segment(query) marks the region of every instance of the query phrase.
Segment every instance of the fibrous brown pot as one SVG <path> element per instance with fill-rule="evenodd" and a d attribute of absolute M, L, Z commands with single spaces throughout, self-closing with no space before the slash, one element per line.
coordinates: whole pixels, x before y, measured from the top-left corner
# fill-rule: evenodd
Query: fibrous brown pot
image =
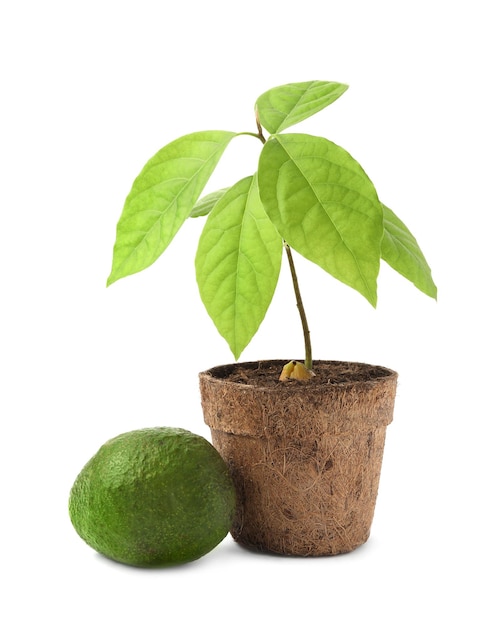
<path fill-rule="evenodd" d="M 236 485 L 239 503 L 231 534 L 241 544 L 261 550 L 290 555 L 333 555 L 351 551 L 368 540 L 376 501 L 387 425 L 392 421 L 397 379 L 397 373 L 381 366 L 335 361 L 314 361 L 315 377 L 308 381 L 277 381 L 285 361 L 264 361 L 217 366 L 200 374 L 200 390 L 205 422 L 210 427 L 213 443 L 230 467 Z"/>

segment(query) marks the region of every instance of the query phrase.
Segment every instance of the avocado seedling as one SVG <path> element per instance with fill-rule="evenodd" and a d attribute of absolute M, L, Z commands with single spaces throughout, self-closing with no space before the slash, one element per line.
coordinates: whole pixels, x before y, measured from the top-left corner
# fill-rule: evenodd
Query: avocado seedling
<path fill-rule="evenodd" d="M 121 278 L 144 269 L 156 261 L 188 218 L 205 219 L 195 258 L 196 276 L 202 302 L 222 337 L 228 342 L 236 362 L 199 373 L 203 419 L 210 428 L 213 444 L 231 470 L 237 496 L 237 507 L 230 531 L 236 542 L 262 551 L 305 556 L 332 555 L 352 551 L 368 539 L 376 501 L 387 425 L 392 421 L 398 373 L 385 367 L 350 362 L 313 360 L 310 333 L 293 255 L 298 253 L 365 297 L 375 307 L 377 300 L 377 279 L 382 259 L 429 297 L 436 298 L 436 287 L 428 264 L 409 228 L 379 199 L 374 184 L 356 159 L 343 148 L 323 137 L 284 131 L 330 105 L 346 91 L 347 86 L 336 82 L 312 81 L 284 85 L 265 92 L 255 102 L 254 132 L 202 131 L 182 136 L 162 148 L 145 166 L 133 184 L 118 223 L 109 285 Z M 304 363 L 290 359 L 239 363 L 239 357 L 258 330 L 273 299 L 284 254 L 288 262 L 305 344 Z M 248 135 L 259 142 L 258 168 L 230 186 L 202 196 L 204 189 L 227 146 L 240 135 Z"/>
<path fill-rule="evenodd" d="M 305 352 L 305 363 L 288 362 L 280 375 L 281 379 L 309 377 L 313 371 L 312 352 L 308 322 L 302 299 L 292 249 L 361 294 L 375 307 L 377 300 L 377 279 L 382 259 L 431 298 L 436 298 L 436 289 L 429 266 L 415 238 L 398 216 L 379 199 L 374 185 L 362 167 L 345 149 L 322 137 L 284 131 L 330 105 L 347 90 L 347 85 L 335 82 L 311 81 L 283 85 L 264 92 L 255 102 L 254 132 L 238 132 L 219 130 L 195 132 L 178 138 L 159 150 L 146 164 L 134 182 L 118 222 L 109 285 L 121 278 L 141 271 L 153 264 L 165 250 L 188 218 L 206 218 L 195 259 L 196 276 L 201 298 L 218 331 L 227 342 L 237 361 L 259 328 L 271 303 L 277 285 L 283 254 L 287 257 L 303 332 Z M 260 142 L 258 169 L 230 186 L 201 197 L 205 187 L 228 145 L 240 135 L 249 135 Z"/>

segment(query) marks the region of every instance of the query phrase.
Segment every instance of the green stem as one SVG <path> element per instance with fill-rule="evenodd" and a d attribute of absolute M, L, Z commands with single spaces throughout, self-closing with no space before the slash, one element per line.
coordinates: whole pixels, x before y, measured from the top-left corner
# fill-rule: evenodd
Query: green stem
<path fill-rule="evenodd" d="M 307 369 L 311 370 L 313 366 L 310 333 L 303 303 L 300 292 L 298 280 L 290 246 L 285 241 L 284 244 L 288 260 L 297 304 L 301 320 L 304 338 L 305 350 L 305 360 L 304 364 Z"/>
<path fill-rule="evenodd" d="M 256 133 L 244 131 L 245 132 L 240 132 L 235 135 L 238 136 L 251 136 L 261 140 L 263 144 L 264 142 L 265 144 L 265 140 L 263 136 L 258 133 Z"/>

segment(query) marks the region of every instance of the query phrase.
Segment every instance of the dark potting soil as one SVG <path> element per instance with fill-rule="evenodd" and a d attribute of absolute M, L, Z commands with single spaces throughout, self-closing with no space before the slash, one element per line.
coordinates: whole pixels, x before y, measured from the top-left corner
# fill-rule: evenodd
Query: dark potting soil
<path fill-rule="evenodd" d="M 313 366 L 314 377 L 305 381 L 294 380 L 278 381 L 283 367 L 287 361 L 277 360 L 268 360 L 253 362 L 239 363 L 215 367 L 209 370 L 214 377 L 242 384 L 246 384 L 261 387 L 274 387 L 278 385 L 302 385 L 317 386 L 347 384 L 354 382 L 366 382 L 391 375 L 392 371 L 384 367 L 353 362 L 333 361 L 314 361 Z"/>

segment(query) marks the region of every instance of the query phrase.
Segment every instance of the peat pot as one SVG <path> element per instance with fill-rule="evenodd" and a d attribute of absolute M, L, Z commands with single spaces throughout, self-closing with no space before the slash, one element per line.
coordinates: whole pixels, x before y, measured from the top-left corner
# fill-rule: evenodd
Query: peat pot
<path fill-rule="evenodd" d="M 230 467 L 237 490 L 238 510 L 230 533 L 236 541 L 250 548 L 288 555 L 319 556 L 350 552 L 367 541 L 372 523 L 378 488 L 387 425 L 392 422 L 397 378 L 397 373 L 384 367 L 337 361 L 315 361 L 313 367 L 316 377 L 307 381 L 289 380 L 281 383 L 278 379 L 285 361 L 261 361 L 218 366 L 199 374 L 204 420 L 211 430 L 212 442 Z"/>

